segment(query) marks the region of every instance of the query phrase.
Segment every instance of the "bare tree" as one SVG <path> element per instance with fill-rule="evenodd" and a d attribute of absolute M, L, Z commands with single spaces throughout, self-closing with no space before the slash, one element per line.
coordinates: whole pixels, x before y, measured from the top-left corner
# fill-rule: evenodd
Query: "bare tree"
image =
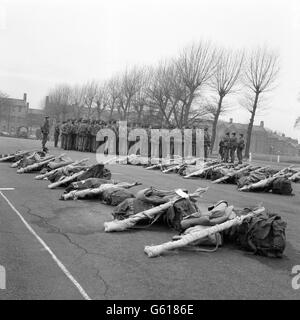
<path fill-rule="evenodd" d="M 138 89 L 133 99 L 133 100 L 132 104 L 134 109 L 137 114 L 137 119 L 136 119 L 138 124 L 142 124 L 141 123 L 145 109 L 148 104 L 147 89 L 149 87 L 150 79 L 150 75 L 147 69 L 144 68 L 140 70 L 140 84 Z"/>
<path fill-rule="evenodd" d="M 254 123 L 255 116 L 259 105 L 259 100 L 263 94 L 269 92 L 274 88 L 274 84 L 279 72 L 279 59 L 278 55 L 270 51 L 266 48 L 258 48 L 249 55 L 246 60 L 243 83 L 249 91 L 251 104 L 245 107 L 251 113 L 250 121 L 248 126 L 247 135 L 246 147 L 245 152 L 245 157 L 249 157 L 250 148 L 251 142 L 251 136 Z"/>
<path fill-rule="evenodd" d="M 65 84 L 60 84 L 62 85 L 58 85 L 49 91 L 48 95 L 48 99 L 47 102 L 44 107 L 45 113 L 57 119 L 62 118 L 62 121 L 64 121 L 68 112 L 69 112 L 71 104 L 70 100 L 71 96 L 71 88 L 69 85 Z"/>
<path fill-rule="evenodd" d="M 109 119 L 112 119 L 113 113 L 117 106 L 117 102 L 120 95 L 120 80 L 118 76 L 114 76 L 108 81 L 106 85 L 108 97 L 108 103 L 109 115 Z"/>
<path fill-rule="evenodd" d="M 171 103 L 172 80 L 174 69 L 174 65 L 166 61 L 161 61 L 157 68 L 153 68 L 148 70 L 149 74 L 149 83 L 146 89 L 146 95 L 148 99 L 148 103 L 150 115 L 152 118 L 155 114 L 157 119 L 161 119 L 161 126 L 164 122 L 169 125 L 171 124 L 171 118 L 173 111 Z"/>
<path fill-rule="evenodd" d="M 92 112 L 92 108 L 95 106 L 96 102 L 96 98 L 98 91 L 98 84 L 95 80 L 88 82 L 83 86 L 84 98 L 84 104 L 87 109 L 87 114 L 88 120 L 90 117 Z"/>
<path fill-rule="evenodd" d="M 184 49 L 175 61 L 177 70 L 177 74 L 176 78 L 178 86 L 176 87 L 177 91 L 174 96 L 175 101 L 179 99 L 179 110 L 177 109 L 176 121 L 180 126 L 185 125 L 188 121 L 189 114 L 194 100 L 199 94 L 201 88 L 208 83 L 214 74 L 217 60 L 217 51 L 210 43 L 202 41 Z"/>
<path fill-rule="evenodd" d="M 123 120 L 127 119 L 130 111 L 131 111 L 133 101 L 135 97 L 140 90 L 142 85 L 143 70 L 135 67 L 130 70 L 126 70 L 121 78 L 121 82 L 120 93 L 118 99 L 118 111 L 121 118 Z"/>
<path fill-rule="evenodd" d="M 100 120 L 103 113 L 109 105 L 109 98 L 107 84 L 104 83 L 100 85 L 99 84 L 95 99 L 96 107 L 97 119 Z"/>
<path fill-rule="evenodd" d="M 244 52 L 235 52 L 228 50 L 223 50 L 219 54 L 218 60 L 215 71 L 213 75 L 211 80 L 210 85 L 212 89 L 217 95 L 217 101 L 216 105 L 209 105 L 209 110 L 213 117 L 213 121 L 211 141 L 211 149 L 212 151 L 215 141 L 216 135 L 216 131 L 219 118 L 221 114 L 227 111 L 226 106 L 223 102 L 225 96 L 230 94 L 234 92 L 234 88 L 238 81 L 243 64 L 244 58 Z"/>
<path fill-rule="evenodd" d="M 71 98 L 70 96 L 71 105 L 73 106 L 73 110 L 75 118 L 78 119 L 82 116 L 83 111 L 84 107 L 84 91 L 82 86 L 76 85 L 71 88 Z"/>

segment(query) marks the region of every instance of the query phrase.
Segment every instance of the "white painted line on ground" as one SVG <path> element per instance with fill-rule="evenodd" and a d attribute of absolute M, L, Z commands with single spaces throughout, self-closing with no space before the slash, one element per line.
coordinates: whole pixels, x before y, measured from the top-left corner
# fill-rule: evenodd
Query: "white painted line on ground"
<path fill-rule="evenodd" d="M 82 287 L 78 282 L 67 269 L 64 265 L 56 256 L 44 241 L 33 229 L 27 222 L 20 213 L 13 205 L 7 197 L 0 191 L 0 194 L 5 200 L 15 213 L 16 213 L 27 228 L 36 238 L 45 249 L 50 255 L 59 267 L 63 272 L 75 286 L 78 290 L 85 300 L 92 300 Z"/>

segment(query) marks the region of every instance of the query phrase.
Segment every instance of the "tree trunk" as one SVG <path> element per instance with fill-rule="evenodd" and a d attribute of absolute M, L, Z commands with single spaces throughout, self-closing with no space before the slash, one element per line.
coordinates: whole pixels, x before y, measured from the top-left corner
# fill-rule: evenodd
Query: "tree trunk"
<path fill-rule="evenodd" d="M 251 116 L 247 131 L 247 137 L 245 153 L 245 158 L 249 159 L 250 151 L 251 139 L 252 131 L 254 123 L 255 116 L 258 102 L 259 94 L 260 93 L 256 92 L 255 98 L 251 114 Z"/>
<path fill-rule="evenodd" d="M 221 112 L 223 98 L 224 98 L 223 96 L 219 96 L 218 106 L 216 112 L 216 114 L 214 116 L 213 126 L 212 128 L 211 145 L 211 152 L 212 152 L 214 145 L 216 137 L 217 126 L 219 117 Z"/>
<path fill-rule="evenodd" d="M 185 106 L 185 111 L 184 109 L 185 113 L 184 114 L 183 125 L 187 125 L 189 118 L 190 111 L 192 103 L 194 99 L 194 90 L 191 90 L 192 93 L 190 94 L 187 104 Z"/>

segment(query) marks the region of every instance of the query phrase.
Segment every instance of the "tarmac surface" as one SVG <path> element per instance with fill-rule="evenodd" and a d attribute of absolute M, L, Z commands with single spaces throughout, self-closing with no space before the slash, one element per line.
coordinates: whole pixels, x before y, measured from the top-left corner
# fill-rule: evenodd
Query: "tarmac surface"
<path fill-rule="evenodd" d="M 150 186 L 165 189 L 185 188 L 192 191 L 201 186 L 210 188 L 201 201 L 210 205 L 222 199 L 237 207 L 253 206 L 261 203 L 271 211 L 279 213 L 287 223 L 287 244 L 283 259 L 274 259 L 252 255 L 231 246 L 225 245 L 216 252 L 210 253 L 182 251 L 174 252 L 164 256 L 150 259 L 143 252 L 145 246 L 169 241 L 176 232 L 155 225 L 143 230 L 132 230 L 120 233 L 104 233 L 103 222 L 112 220 L 111 212 L 113 208 L 94 201 L 81 200 L 73 201 L 60 201 L 59 197 L 63 189 L 48 190 L 46 181 L 33 180 L 36 174 L 17 174 L 15 169 L 11 168 L 9 163 L 0 163 L 0 188 L 13 187 L 14 191 L 2 191 L 4 197 L 0 195 L 0 264 L 6 269 L 6 290 L 0 290 L 0 299 L 84 299 L 86 294 L 92 299 L 300 299 L 300 291 L 292 288 L 292 267 L 300 264 L 300 185 L 293 184 L 294 197 L 255 193 L 239 193 L 234 185 L 213 185 L 209 181 L 200 179 L 186 180 L 175 174 L 163 174 L 158 171 L 148 171 L 141 167 L 133 166 L 109 165 L 113 179 L 130 182 L 139 181 L 144 185 L 130 189 L 133 191 Z M 20 149 L 29 149 L 40 148 L 40 141 L 0 137 L 0 153 L 10 153 Z M 66 153 L 74 160 L 90 157 L 90 163 L 96 163 L 95 154 L 53 149 L 53 143 L 49 142 L 49 153 L 54 154 Z"/>

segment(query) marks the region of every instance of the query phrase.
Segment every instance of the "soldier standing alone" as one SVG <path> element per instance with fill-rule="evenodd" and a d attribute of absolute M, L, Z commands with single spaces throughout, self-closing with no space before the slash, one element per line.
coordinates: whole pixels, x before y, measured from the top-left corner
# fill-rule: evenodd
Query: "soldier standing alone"
<path fill-rule="evenodd" d="M 49 150 L 46 148 L 46 144 L 48 140 L 49 130 L 50 130 L 49 119 L 48 121 L 49 117 L 47 116 L 46 115 L 45 120 L 43 126 L 41 127 L 42 137 L 42 148 L 44 152 L 46 152 Z"/>

